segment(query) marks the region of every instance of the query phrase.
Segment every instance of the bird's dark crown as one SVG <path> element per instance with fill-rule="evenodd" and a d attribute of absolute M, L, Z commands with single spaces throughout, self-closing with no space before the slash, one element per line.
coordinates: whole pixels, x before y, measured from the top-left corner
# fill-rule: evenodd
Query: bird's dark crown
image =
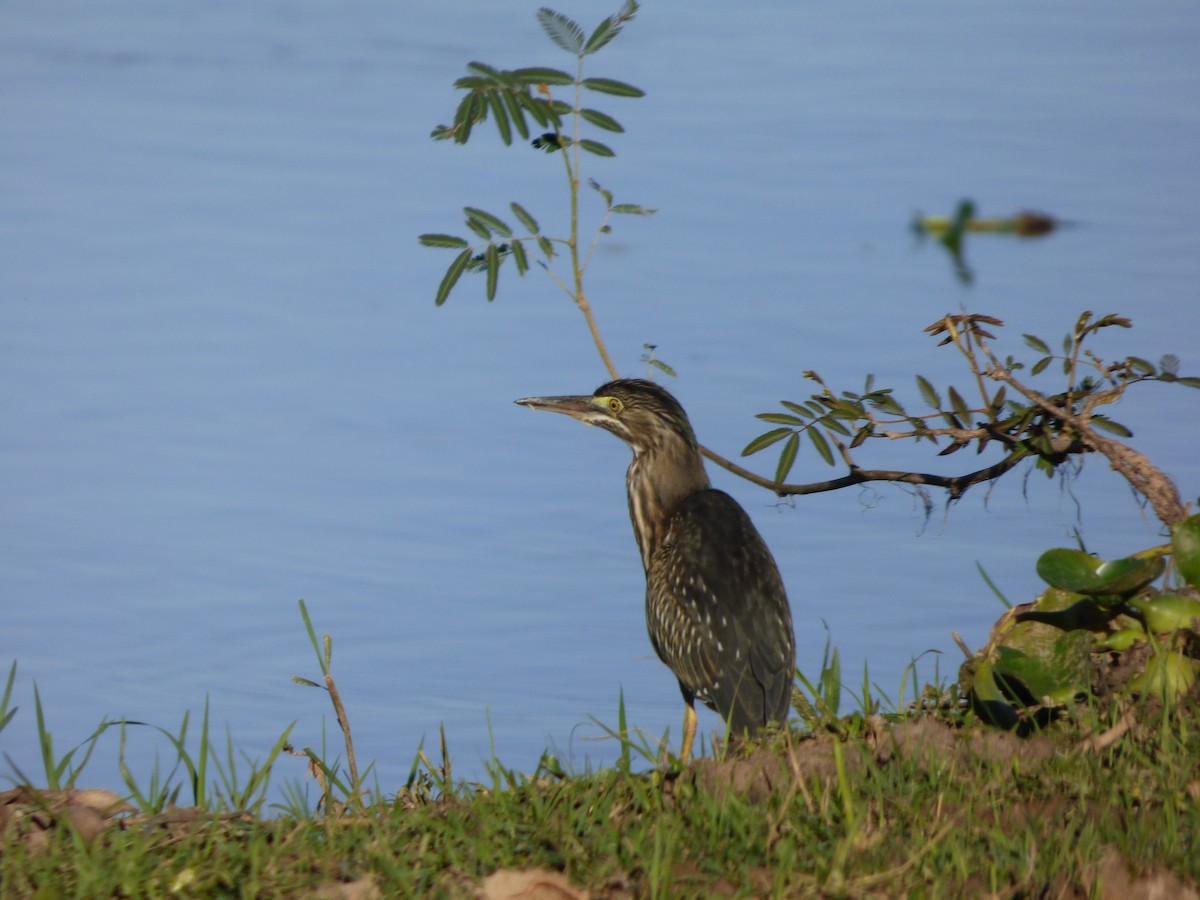
<path fill-rule="evenodd" d="M 691 449 L 696 447 L 696 439 L 687 416 L 678 400 L 666 389 L 654 382 L 642 379 L 619 379 L 600 386 L 593 394 L 593 404 L 606 410 L 619 427 L 609 428 L 631 444 L 648 446 L 659 443 L 670 435 L 682 439 Z"/>

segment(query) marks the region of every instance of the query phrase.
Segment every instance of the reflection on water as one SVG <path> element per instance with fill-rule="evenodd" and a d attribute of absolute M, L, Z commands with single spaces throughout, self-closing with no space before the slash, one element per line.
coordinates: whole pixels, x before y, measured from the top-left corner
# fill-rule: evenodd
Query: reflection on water
<path fill-rule="evenodd" d="M 514 397 L 590 391 L 605 378 L 576 314 L 536 272 L 484 304 L 482 282 L 466 280 L 441 310 L 431 303 L 444 260 L 414 236 L 455 226 L 460 206 L 524 202 L 549 229 L 563 222 L 545 156 L 480 140 L 463 149 L 430 143 L 427 132 L 453 109 L 452 83 L 467 60 L 562 65 L 532 18 L 472 2 L 413 15 L 376 0 L 333 11 L 262 6 L 177 10 L 126 0 L 93 11 L 28 0 L 6 6 L 0 37 L 0 170 L 9 173 L 0 210 L 0 600 L 5 616 L 1 657 L 20 660 L 19 715 L 4 733 L 4 750 L 27 772 L 37 772 L 30 697 L 35 678 L 59 748 L 80 741 L 105 714 L 171 726 L 210 697 L 214 719 L 257 756 L 295 719 L 295 743 L 318 747 L 324 700 L 287 679 L 316 675 L 295 602 L 304 596 L 318 628 L 334 635 L 334 667 L 364 760 L 377 759 L 385 790 L 402 782 L 420 737 L 444 724 L 458 772 L 477 776 L 492 747 L 507 764 L 529 768 L 548 744 L 577 766 L 616 756 L 592 717 L 612 724 L 622 690 L 631 720 L 655 738 L 680 726 L 678 690 L 644 637 L 642 580 L 623 500 L 624 447 L 519 414 Z M 874 7 L 873 16 L 763 4 L 730 19 L 663 2 L 649 7 L 597 61 L 597 71 L 645 87 L 649 96 L 621 108 L 616 160 L 594 160 L 594 174 L 618 195 L 662 210 L 654 219 L 622 223 L 589 273 L 600 324 L 624 374 L 643 374 L 644 343 L 681 373 L 672 383 L 704 443 L 732 456 L 757 432 L 752 414 L 805 391 L 801 372 L 815 368 L 840 389 L 857 389 L 867 371 L 898 384 L 960 376 L 920 330 L 960 304 L 1005 319 L 1013 335 L 1064 333 L 1082 308 L 1131 315 L 1137 328 L 1115 352 L 1178 353 L 1190 373 L 1197 313 L 1196 47 L 1200 13 L 1181 5 L 1150 18 L 1117 3 L 1042 10 Z M 953 677 L 952 629 L 978 645 L 999 608 L 974 570 L 977 559 L 1014 601 L 1033 592 L 1036 552 L 1072 540 L 1077 523 L 1098 553 L 1126 552 L 1156 539 L 1115 477 L 1095 465 L 1067 487 L 1035 477 L 976 493 L 926 524 L 919 501 L 898 489 L 874 488 L 783 503 L 718 471 L 713 480 L 748 508 L 778 559 L 793 598 L 801 667 L 813 674 L 829 629 L 849 677 L 869 658 L 872 679 L 893 698 L 910 658 L 936 647 L 941 676 Z M 1037 242 L 969 240 L 973 284 L 959 283 L 905 231 L 914 209 L 946 209 L 966 194 L 988 211 L 1042 207 L 1079 225 Z M 1146 450 L 1194 496 L 1200 473 L 1177 411 L 1192 398 L 1144 391 L 1121 410 Z M 146 732 L 131 739 L 131 768 L 148 772 L 156 743 Z M 96 759 L 89 782 L 119 787 L 112 759 Z M 801 454 L 796 477 L 825 478 L 830 470 Z M 914 464 L 893 447 L 872 464 Z"/>

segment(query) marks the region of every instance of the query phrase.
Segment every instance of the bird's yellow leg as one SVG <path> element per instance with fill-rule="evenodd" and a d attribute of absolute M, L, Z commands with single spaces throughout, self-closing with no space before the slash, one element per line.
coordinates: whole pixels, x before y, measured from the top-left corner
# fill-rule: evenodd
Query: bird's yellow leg
<path fill-rule="evenodd" d="M 689 704 L 686 708 L 683 729 L 683 738 L 680 759 L 681 765 L 686 766 L 690 757 L 692 745 L 694 741 L 697 728 L 697 716 L 693 707 Z"/>

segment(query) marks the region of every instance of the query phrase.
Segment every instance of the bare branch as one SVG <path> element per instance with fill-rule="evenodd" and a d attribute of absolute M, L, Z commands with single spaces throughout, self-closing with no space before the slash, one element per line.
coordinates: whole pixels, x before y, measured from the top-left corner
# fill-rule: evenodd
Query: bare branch
<path fill-rule="evenodd" d="M 780 497 L 811 494 L 837 490 L 858 484 L 877 481 L 915 484 L 947 489 L 952 500 L 960 498 L 969 487 L 1000 477 L 1023 460 L 1029 458 L 1029 453 L 1022 448 L 1016 448 L 1007 457 L 992 465 L 963 475 L 949 476 L 915 472 L 863 469 L 852 465 L 849 473 L 839 478 L 805 484 L 778 483 L 755 473 L 702 446 L 701 453 L 714 464 L 746 480 L 772 491 Z"/>

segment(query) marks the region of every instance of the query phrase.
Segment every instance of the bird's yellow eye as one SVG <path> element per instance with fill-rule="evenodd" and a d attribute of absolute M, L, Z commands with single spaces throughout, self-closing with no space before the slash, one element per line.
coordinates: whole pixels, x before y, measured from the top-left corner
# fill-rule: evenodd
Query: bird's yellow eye
<path fill-rule="evenodd" d="M 609 397 L 606 401 L 606 405 L 611 412 L 615 414 L 621 412 L 623 408 L 623 404 L 622 401 L 615 397 Z"/>

